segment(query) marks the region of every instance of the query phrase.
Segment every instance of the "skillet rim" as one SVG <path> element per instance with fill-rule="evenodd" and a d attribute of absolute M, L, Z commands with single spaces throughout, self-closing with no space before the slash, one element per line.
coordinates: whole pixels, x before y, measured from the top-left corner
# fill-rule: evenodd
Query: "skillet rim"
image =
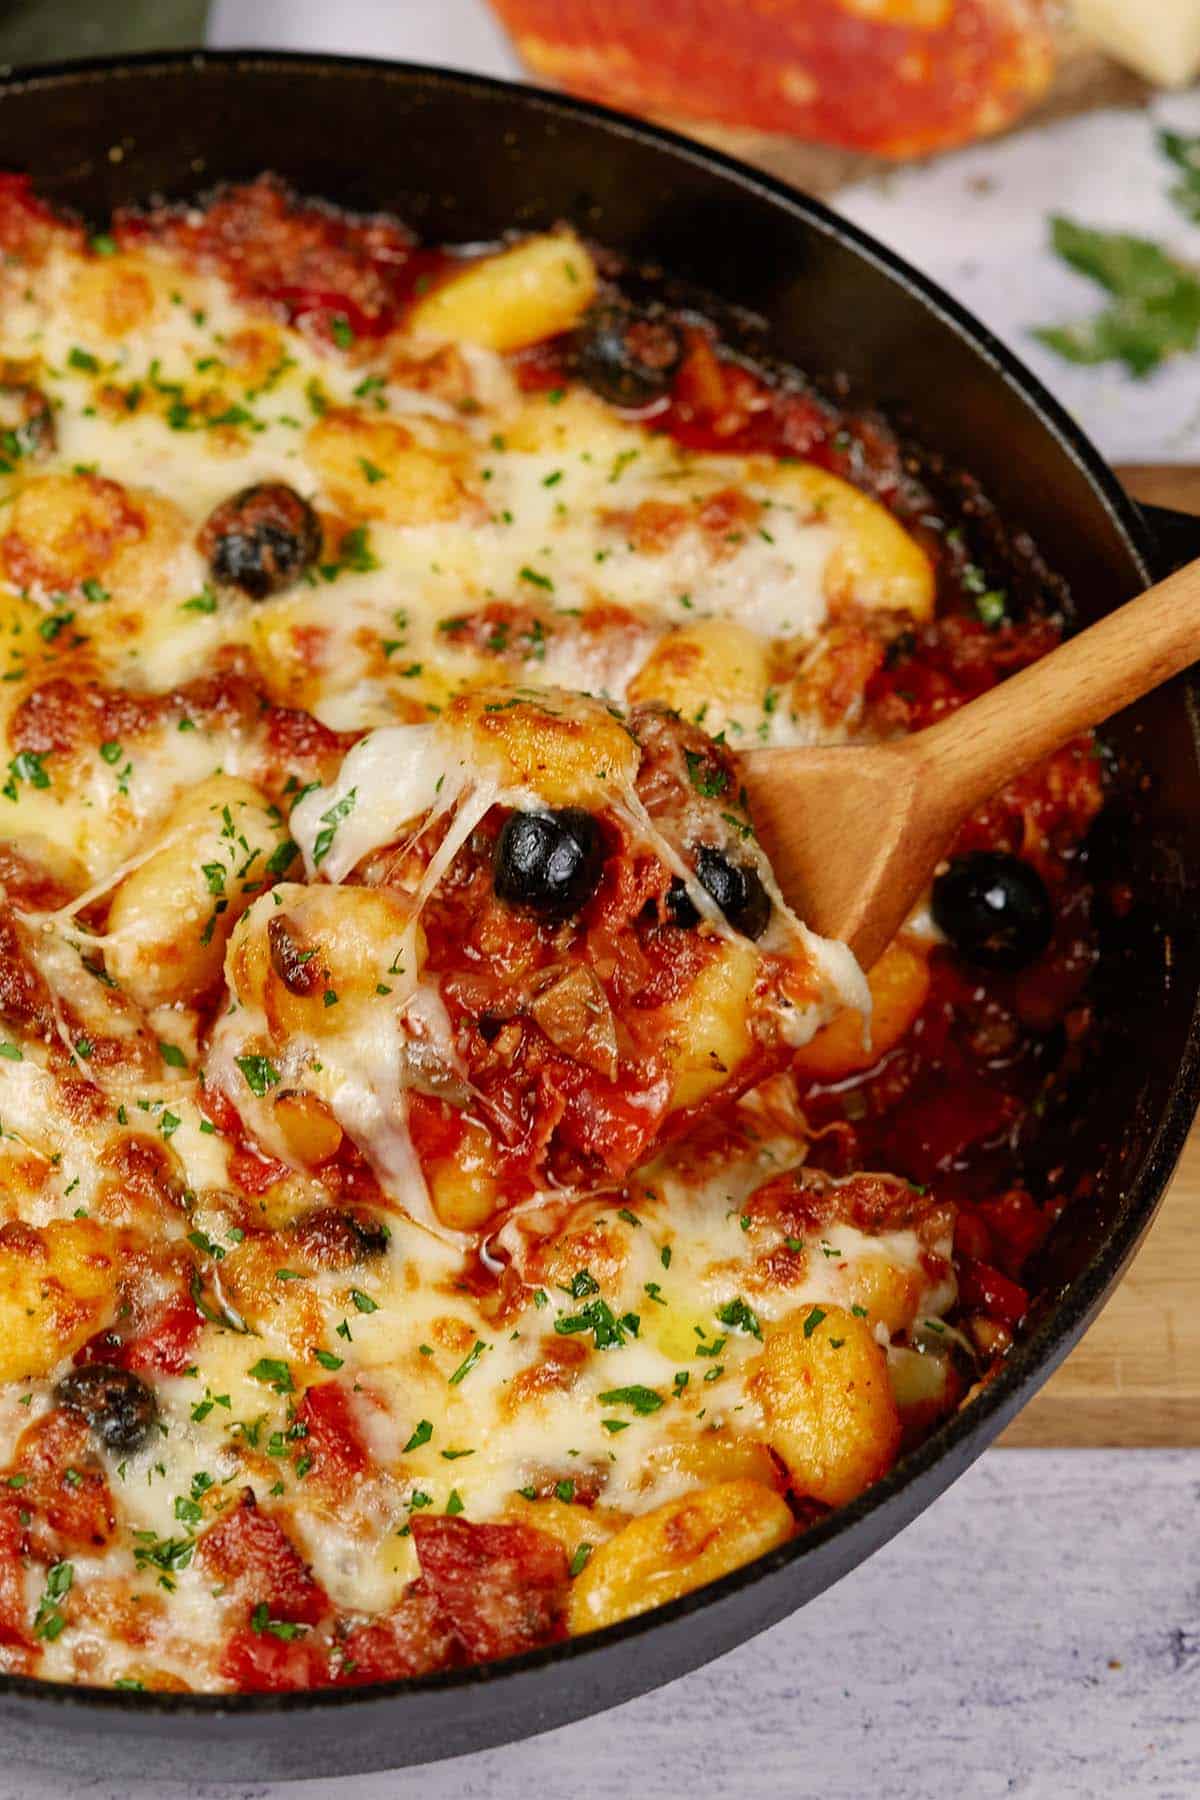
<path fill-rule="evenodd" d="M 1200 1097 L 1200 989 L 1196 990 L 1182 1056 L 1138 1169 L 1122 1191 L 1119 1217 L 1096 1252 L 980 1394 L 945 1421 L 860 1497 L 794 1539 L 705 1587 L 598 1631 L 491 1664 L 360 1687 L 267 1694 L 187 1694 L 135 1691 L 0 1674 L 0 1699 L 58 1707 L 62 1712 L 132 1715 L 152 1729 L 154 1720 L 220 1718 L 230 1723 L 346 1709 L 364 1714 L 409 1696 L 459 1690 L 465 1693 L 557 1665 L 569 1666 L 698 1613 L 800 1563 L 804 1556 L 835 1544 L 947 1462 L 954 1471 L 910 1516 L 923 1512 L 985 1449 L 1063 1360 L 1113 1290 L 1153 1220 L 1186 1140 Z M 913 265 L 815 198 L 733 157 L 664 127 L 611 108 L 533 85 L 426 64 L 330 54 L 234 48 L 144 52 L 116 57 L 69 59 L 31 67 L 0 65 L 0 109 L 6 93 L 118 82 L 127 75 L 173 77 L 218 67 L 234 73 L 293 72 L 323 79 L 355 79 L 456 90 L 468 101 L 491 97 L 517 100 L 535 113 L 579 117 L 613 137 L 645 141 L 766 201 L 773 209 L 802 220 L 882 273 L 976 352 L 1077 468 L 1119 532 L 1144 583 L 1149 583 L 1157 552 L 1149 523 L 1085 433 L 1021 360 L 977 318 Z M 1181 682 L 1194 750 L 1200 761 L 1200 687 L 1186 676 Z M 910 1522 L 905 1518 L 834 1574 L 831 1586 Z M 739 1634 L 743 1642 L 767 1627 L 772 1617 Z M 548 1717 L 527 1737 L 561 1722 Z M 664 1678 L 654 1673 L 644 1692 Z"/>

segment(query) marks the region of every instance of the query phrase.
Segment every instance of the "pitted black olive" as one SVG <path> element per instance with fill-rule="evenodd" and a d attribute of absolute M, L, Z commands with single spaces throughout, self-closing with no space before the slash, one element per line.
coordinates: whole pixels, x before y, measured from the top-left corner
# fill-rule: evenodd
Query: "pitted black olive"
<path fill-rule="evenodd" d="M 322 529 L 313 508 L 293 489 L 284 483 L 272 482 L 247 486 L 217 507 L 202 526 L 197 544 L 208 561 L 214 581 L 239 588 L 251 598 L 259 601 L 290 586 L 320 555 Z"/>
<path fill-rule="evenodd" d="M 493 869 L 494 890 L 498 898 L 512 905 L 526 907 L 548 917 L 562 917 L 578 909 L 596 891 L 602 871 L 603 853 L 599 830 L 593 816 L 579 809 L 570 808 L 545 812 L 514 812 L 506 822 L 497 839 Z"/>
<path fill-rule="evenodd" d="M 667 911 L 672 923 L 681 928 L 690 929 L 699 922 L 700 914 L 689 895 L 685 884 L 680 878 L 673 878 L 666 896 Z"/>
<path fill-rule="evenodd" d="M 1002 852 L 978 851 L 952 859 L 947 870 L 935 879 L 932 890 L 933 919 L 961 955 L 969 961 L 990 968 L 1015 970 L 1033 961 L 1049 945 L 1054 925 L 1053 907 L 1041 877 L 1029 863 Z"/>
<path fill-rule="evenodd" d="M 696 854 L 696 876 L 733 926 L 751 940 L 761 937 L 770 921 L 772 903 L 757 872 L 750 865 L 733 862 L 720 851 L 710 846 L 702 846 Z"/>
<path fill-rule="evenodd" d="M 575 375 L 602 399 L 617 406 L 642 406 L 668 392 L 683 353 L 679 333 L 667 319 L 635 310 L 629 303 L 602 302 L 587 312 L 575 333 L 570 360 Z"/>
<path fill-rule="evenodd" d="M 56 430 L 53 412 L 47 396 L 37 387 L 22 381 L 0 378 L 0 461 L 10 467 L 22 459 L 30 461 L 40 460 L 52 453 L 56 446 Z"/>
<path fill-rule="evenodd" d="M 375 1215 L 365 1213 L 348 1215 L 351 1230 L 357 1243 L 360 1256 L 363 1260 L 386 1254 L 392 1236 L 389 1227 Z"/>
<path fill-rule="evenodd" d="M 137 1451 L 145 1444 L 158 1419 L 158 1406 L 153 1390 L 136 1374 L 110 1364 L 94 1363 L 75 1368 L 58 1383 L 55 1393 L 57 1404 L 84 1417 L 100 1446 L 115 1453 L 129 1454 Z"/>

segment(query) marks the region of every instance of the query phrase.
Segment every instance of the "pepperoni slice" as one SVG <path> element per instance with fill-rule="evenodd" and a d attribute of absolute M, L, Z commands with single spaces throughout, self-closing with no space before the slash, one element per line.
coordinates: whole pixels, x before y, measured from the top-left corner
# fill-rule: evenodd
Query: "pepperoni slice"
<path fill-rule="evenodd" d="M 55 1534 L 56 1548 L 80 1551 L 99 1548 L 109 1541 L 115 1526 L 113 1496 L 93 1453 L 86 1423 L 65 1409 L 56 1408 L 35 1421 L 22 1435 L 16 1452 L 16 1478 L 25 1478 L 18 1492 L 20 1507 Z"/>
<path fill-rule="evenodd" d="M 406 1678 L 446 1668 L 462 1660 L 457 1636 L 425 1583 L 414 1583 L 400 1603 L 387 1614 L 345 1632 L 334 1658 L 334 1677 L 337 1682 L 358 1685 Z"/>
<path fill-rule="evenodd" d="M 413 1518 L 412 1529 L 424 1580 L 471 1662 L 511 1656 L 566 1636 L 564 1613 L 568 1580 L 567 1558 L 562 1546 L 548 1535 L 524 1524 L 477 1524 L 457 1517 Z"/>
<path fill-rule="evenodd" d="M 252 1489 L 246 1489 L 237 1508 L 209 1529 L 199 1538 L 195 1561 L 198 1567 L 236 1592 L 252 1610 L 266 1605 L 268 1621 L 313 1625 L 330 1611 L 329 1599 L 288 1535 L 273 1517 L 258 1507 Z"/>
<path fill-rule="evenodd" d="M 330 1680 L 329 1646 L 301 1635 L 294 1638 L 282 1637 L 268 1627 L 260 1631 L 247 1627 L 236 1630 L 226 1643 L 219 1665 L 220 1674 L 239 1692 L 279 1692 L 303 1690 L 328 1685 Z"/>

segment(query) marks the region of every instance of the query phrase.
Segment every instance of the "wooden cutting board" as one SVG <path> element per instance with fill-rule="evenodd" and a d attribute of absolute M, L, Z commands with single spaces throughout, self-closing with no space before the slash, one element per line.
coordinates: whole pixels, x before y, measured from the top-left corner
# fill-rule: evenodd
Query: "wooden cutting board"
<path fill-rule="evenodd" d="M 1171 1188 L 1151 1232 L 1113 1298 L 1073 1354 L 1003 1436 L 1004 1444 L 1028 1446 L 1129 1446 L 1200 1445 L 1200 1123 L 1194 1129 Z M 1200 468 L 1180 466 L 1132 466 L 1118 471 L 1135 498 L 1200 514 Z"/>

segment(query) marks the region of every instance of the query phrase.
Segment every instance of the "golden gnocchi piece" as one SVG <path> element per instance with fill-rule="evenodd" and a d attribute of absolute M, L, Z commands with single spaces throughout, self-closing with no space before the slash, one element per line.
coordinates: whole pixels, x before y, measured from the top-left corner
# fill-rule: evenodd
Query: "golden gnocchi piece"
<path fill-rule="evenodd" d="M 643 1460 L 643 1486 L 652 1486 L 663 1480 L 681 1480 L 690 1485 L 703 1486 L 736 1480 L 748 1480 L 770 1489 L 782 1490 L 785 1484 L 781 1467 L 766 1444 L 756 1439 L 719 1428 L 696 1435 L 673 1437 L 651 1447 Z"/>
<path fill-rule="evenodd" d="M 794 1519 L 784 1500 L 772 1489 L 752 1480 L 724 1481 L 669 1502 L 630 1521 L 594 1553 L 572 1586 L 567 1620 L 572 1635 L 595 1630 L 652 1609 L 721 1577 L 788 1541 L 794 1531 Z"/>
<path fill-rule="evenodd" d="M 714 617 L 666 634 L 628 686 L 629 705 L 657 702 L 691 720 L 701 722 L 712 735 L 741 713 L 760 714 L 770 682 L 766 643 L 745 626 Z"/>
<path fill-rule="evenodd" d="M 530 1500 L 517 1493 L 507 1500 L 504 1507 L 504 1517 L 534 1527 L 557 1539 L 570 1556 L 574 1556 L 582 1543 L 591 1546 L 593 1553 L 598 1546 L 609 1540 L 624 1524 L 623 1515 L 603 1506 L 582 1506 L 551 1498 Z"/>
<path fill-rule="evenodd" d="M 288 837 L 281 818 L 255 786 L 235 776 L 212 776 L 177 801 L 156 852 L 126 876 L 115 891 L 108 919 L 107 969 L 124 991 L 144 1007 L 191 1002 L 208 992 L 219 980 L 230 932 L 273 874 L 270 861 Z"/>
<path fill-rule="evenodd" d="M 90 1219 L 53 1222 L 39 1229 L 16 1220 L 0 1228 L 0 1381 L 14 1381 L 45 1375 L 101 1327 L 112 1312 L 119 1265 L 119 1245 L 115 1236 Z"/>
<path fill-rule="evenodd" d="M 281 1043 L 292 1037 L 310 1036 L 330 1040 L 340 1035 L 354 1036 L 363 1027 L 362 1007 L 378 1010 L 377 987 L 391 966 L 419 960 L 424 951 L 419 927 L 412 926 L 402 901 L 388 890 L 361 886 L 282 884 L 259 900 L 231 941 L 226 972 L 230 989 L 242 1005 L 262 1010 L 269 1033 Z"/>
<path fill-rule="evenodd" d="M 888 1471 L 899 1447 L 900 1426 L 884 1355 L 868 1323 L 844 1308 L 832 1306 L 803 1308 L 768 1330 L 763 1350 L 748 1381 L 748 1390 L 762 1407 L 768 1441 L 786 1464 L 797 1492 L 834 1507 L 848 1502 Z"/>
<path fill-rule="evenodd" d="M 452 1230 L 468 1232 L 479 1228 L 497 1208 L 499 1187 L 494 1176 L 494 1149 L 489 1133 L 476 1121 L 468 1119 L 464 1123 L 460 1141 L 452 1158 L 438 1163 L 427 1175 L 432 1207 L 443 1225 Z"/>
<path fill-rule="evenodd" d="M 810 1080 L 834 1081 L 852 1073 L 869 1069 L 900 1042 L 920 1014 L 929 993 L 930 977 L 927 958 L 911 946 L 897 940 L 866 974 L 872 1000 L 869 1037 L 864 1032 L 863 1014 L 856 1009 L 846 1008 L 798 1051 L 793 1065 L 797 1073 Z"/>
<path fill-rule="evenodd" d="M 852 484 L 811 463 L 779 468 L 774 484 L 833 528 L 839 539 L 825 570 L 826 598 L 865 609 L 909 612 L 918 622 L 932 618 L 936 594 L 933 568 L 924 551 L 890 512 Z"/>
<path fill-rule="evenodd" d="M 431 290 L 411 310 L 406 324 L 414 336 L 472 343 L 500 352 L 511 352 L 566 331 L 576 323 L 596 295 L 598 280 L 593 258 L 580 240 L 570 231 L 534 237 L 472 263 Z"/>
<path fill-rule="evenodd" d="M 251 1330 L 268 1333 L 273 1339 L 285 1341 L 290 1355 L 303 1355 L 309 1345 L 321 1342 L 324 1328 L 322 1306 L 312 1281 L 306 1278 L 304 1266 L 287 1271 L 290 1278 L 279 1279 L 281 1256 L 279 1241 L 271 1234 L 257 1233 L 248 1237 L 226 1255 L 221 1265 L 221 1291 L 226 1302 Z"/>
<path fill-rule="evenodd" d="M 452 731 L 470 733 L 473 752 L 504 787 L 535 789 L 548 805 L 606 805 L 617 782 L 634 780 L 640 759 L 638 746 L 620 721 L 600 703 L 574 694 L 568 697 L 548 688 L 539 697 L 520 700 L 495 687 L 459 695 L 445 711 L 445 723 Z"/>
<path fill-rule="evenodd" d="M 901 1268 L 882 1253 L 875 1255 L 865 1253 L 846 1267 L 844 1293 L 849 1302 L 862 1308 L 870 1324 L 881 1323 L 893 1334 L 909 1330 L 917 1316 L 924 1286 L 923 1277 L 917 1268 Z"/>
<path fill-rule="evenodd" d="M 7 527 L 0 541 L 0 556 L 6 577 L 18 588 L 45 592 L 71 591 L 104 573 L 120 550 L 140 541 L 146 534 L 145 514 L 122 484 L 94 474 L 45 474 L 24 483 L 7 518 Z"/>
<path fill-rule="evenodd" d="M 673 1086 L 669 1111 L 674 1111 L 694 1105 L 729 1081 L 730 1072 L 737 1069 L 751 1053 L 753 1042 L 749 1021 L 749 1002 L 758 972 L 758 957 L 750 944 L 725 942 L 717 956 L 695 978 L 680 1009 L 679 1031 L 672 1044 Z"/>
<path fill-rule="evenodd" d="M 159 306 L 162 273 L 137 256 L 126 253 L 112 258 L 102 257 L 84 262 L 72 283 L 67 294 L 67 305 L 83 337 L 90 329 L 109 339 L 122 339 L 150 323 Z"/>
<path fill-rule="evenodd" d="M 422 525 L 455 518 L 476 505 L 473 483 L 472 445 L 468 435 L 453 425 L 422 420 L 420 435 L 401 424 L 346 409 L 330 409 L 310 430 L 306 443 L 307 456 L 334 505 L 348 518 L 379 521 L 398 526 Z"/>

